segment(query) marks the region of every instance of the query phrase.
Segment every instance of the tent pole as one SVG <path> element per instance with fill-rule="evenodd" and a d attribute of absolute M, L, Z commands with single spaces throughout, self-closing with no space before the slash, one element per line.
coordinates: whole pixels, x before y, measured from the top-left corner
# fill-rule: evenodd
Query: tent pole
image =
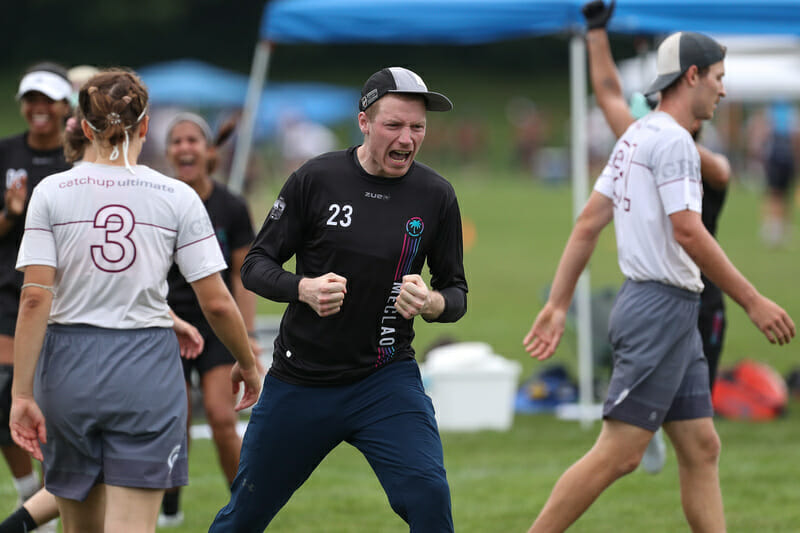
<path fill-rule="evenodd" d="M 572 36 L 570 44 L 571 116 L 571 157 L 573 204 L 573 212 L 575 219 L 580 214 L 588 198 L 588 154 L 587 129 L 586 50 L 583 35 L 577 33 Z M 593 402 L 593 364 L 591 330 L 591 299 L 589 270 L 587 266 L 579 279 L 576 292 L 578 352 L 580 422 L 583 428 L 590 428 L 592 421 L 591 409 Z"/>
<path fill-rule="evenodd" d="M 256 44 L 244 109 L 235 147 L 231 172 L 228 184 L 229 189 L 236 194 L 242 194 L 244 181 L 252 143 L 255 121 L 262 92 L 264 86 L 269 62 L 272 43 L 268 41 L 260 41 Z"/>

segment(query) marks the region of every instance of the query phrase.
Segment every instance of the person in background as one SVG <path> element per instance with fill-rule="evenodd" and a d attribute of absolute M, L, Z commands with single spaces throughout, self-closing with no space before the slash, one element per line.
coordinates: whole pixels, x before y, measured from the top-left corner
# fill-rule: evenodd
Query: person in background
<path fill-rule="evenodd" d="M 605 4 L 602 0 L 595 0 L 584 5 L 582 11 L 587 22 L 586 39 L 591 83 L 597 102 L 616 138 L 621 137 L 630 125 L 650 111 L 647 98 L 639 92 L 633 96 L 630 107 L 625 100 L 619 75 L 612 56 L 606 26 L 614 11 L 615 1 Z M 724 300 L 722 291 L 701 272 L 703 288 L 700 298 L 698 325 L 709 370 L 709 386 L 713 388 L 723 345 L 726 323 Z M 702 222 L 711 235 L 716 237 L 718 221 L 727 193 L 731 170 L 730 161 L 722 154 L 716 153 L 695 142 L 699 154 L 703 193 L 702 202 Z M 642 460 L 642 468 L 649 473 L 658 473 L 663 467 L 666 457 L 666 450 L 662 430 L 658 429 Z M 697 139 L 702 122 L 698 121 L 689 128 L 693 138 Z"/>
<path fill-rule="evenodd" d="M 703 224 L 701 214 L 702 195 L 700 157 L 690 132 L 699 120 L 709 120 L 726 91 L 723 85 L 725 48 L 706 35 L 682 31 L 668 36 L 659 46 L 657 56 L 658 76 L 644 94 L 661 93 L 658 108 L 632 124 L 620 137 L 572 231 L 558 265 L 549 298 L 522 341 L 527 352 L 540 361 L 553 355 L 563 334 L 566 316 L 579 277 L 590 259 L 602 231 L 613 219 L 620 267 L 626 279 L 617 296 L 609 319 L 609 338 L 613 349 L 614 365 L 603 412 L 603 426 L 594 446 L 559 478 L 529 532 L 562 532 L 577 520 L 613 482 L 637 468 L 654 433 L 662 424 L 676 451 L 684 516 L 693 532 L 717 532 L 726 530 L 718 467 L 721 444 L 713 423 L 708 368 L 697 326 L 700 294 L 703 288 L 701 270 L 742 308 L 770 343 L 787 344 L 795 335 L 795 326 L 786 311 L 764 296 L 737 270 Z"/>
<path fill-rule="evenodd" d="M 193 113 L 178 113 L 167 128 L 166 153 L 167 159 L 175 171 L 175 177 L 188 185 L 199 195 L 208 214 L 225 261 L 230 266 L 220 273 L 238 306 L 247 328 L 253 353 L 258 356 L 262 350 L 255 338 L 256 295 L 243 287 L 240 272 L 245 257 L 254 238 L 253 226 L 245 200 L 211 177 L 217 162 L 216 149 L 232 134 L 234 122 L 225 123 L 215 139 L 212 135 L 210 127 L 202 117 Z M 205 341 L 205 349 L 195 358 L 183 358 L 183 364 L 189 410 L 188 422 L 191 423 L 191 408 L 192 372 L 198 372 L 205 414 L 211 430 L 219 461 L 229 487 L 233 481 L 238 467 L 242 440 L 237 432 L 236 396 L 231 393 L 229 376 L 235 360 L 212 330 L 189 283 L 185 280 L 177 266 L 173 266 L 168 275 L 169 288 L 168 299 L 170 306 L 176 313 L 199 329 Z M 166 491 L 159 520 L 159 527 L 174 527 L 184 522 L 179 503 L 180 488 Z"/>
<path fill-rule="evenodd" d="M 779 100 L 767 107 L 770 133 L 764 153 L 764 165 L 766 180 L 766 193 L 763 210 L 762 239 L 769 247 L 776 248 L 784 246 L 789 240 L 790 217 L 793 187 L 797 170 L 795 153 L 800 150 L 800 122 L 795 108 L 789 101 Z"/>
<path fill-rule="evenodd" d="M 416 531 L 444 533 L 453 531 L 449 486 L 445 474 L 442 446 L 430 398 L 425 394 L 412 346 L 414 316 L 428 321 L 453 322 L 465 314 L 467 286 L 464 274 L 461 217 L 453 186 L 430 168 L 414 160 L 425 137 L 427 111 L 449 111 L 453 105 L 445 96 L 429 91 L 419 75 L 405 68 L 390 67 L 373 74 L 362 88 L 358 118 L 364 144 L 313 158 L 291 174 L 274 203 L 242 267 L 244 286 L 271 300 L 289 303 L 282 320 L 263 394 L 251 414 L 229 503 L 217 514 L 210 532 L 261 532 L 332 449 L 346 441 L 364 454 L 385 490 L 393 510 Z M 426 261 L 431 273 L 430 289 L 420 275 Z M 296 273 L 288 272 L 282 266 L 295 255 Z"/>
<path fill-rule="evenodd" d="M 290 110 L 283 113 L 279 121 L 279 135 L 281 152 L 285 170 L 290 174 L 309 159 L 332 150 L 336 147 L 336 139 L 334 134 L 328 127 L 305 118 L 300 111 Z"/>
<path fill-rule="evenodd" d="M 67 72 L 68 79 L 69 79 L 72 86 L 72 92 L 70 100 L 71 105 L 74 109 L 78 107 L 78 97 L 80 89 L 90 78 L 99 72 L 99 68 L 89 65 L 78 65 L 70 68 Z"/>
<path fill-rule="evenodd" d="M 112 69 L 93 76 L 80 90 L 81 128 L 96 150 L 96 160 L 48 177 L 37 186 L 31 199 L 16 265 L 24 274 L 14 353 L 15 374 L 12 389 L 11 434 L 17 444 L 44 463 L 46 489 L 56 496 L 65 531 L 154 532 L 164 489 L 187 483 L 185 388 L 179 361 L 180 346 L 166 299 L 167 273 L 174 260 L 190 282 L 210 323 L 238 360 L 230 376 L 236 388 L 243 381 L 246 387 L 238 409 L 252 405 L 259 395 L 260 379 L 241 316 L 218 272 L 226 268 L 207 215 L 197 195 L 187 186 L 136 163 L 148 126 L 146 89 L 133 72 Z"/>
<path fill-rule="evenodd" d="M 11 405 L 11 386 L 13 378 L 13 360 L 16 320 L 19 306 L 22 275 L 15 270 L 14 265 L 23 232 L 23 223 L 29 199 L 34 187 L 47 175 L 67 169 L 71 166 L 64 159 L 62 141 L 65 121 L 70 112 L 69 100 L 71 89 L 65 68 L 55 63 L 43 62 L 34 65 L 26 70 L 20 82 L 16 97 L 20 104 L 20 112 L 27 125 L 27 130 L 20 134 L 0 140 L 0 449 L 9 467 L 18 496 L 18 506 L 42 486 L 29 456 L 13 442 L 9 430 L 8 416 Z"/>

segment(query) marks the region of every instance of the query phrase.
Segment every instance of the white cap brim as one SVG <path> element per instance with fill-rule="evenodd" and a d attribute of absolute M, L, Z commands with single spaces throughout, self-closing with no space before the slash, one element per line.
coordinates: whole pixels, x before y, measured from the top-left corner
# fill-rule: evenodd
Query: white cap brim
<path fill-rule="evenodd" d="M 72 91 L 71 85 L 69 81 L 55 73 L 47 71 L 35 71 L 27 74 L 22 79 L 16 96 L 17 100 L 21 99 L 25 94 L 34 91 L 41 93 L 56 101 L 69 99 Z"/>

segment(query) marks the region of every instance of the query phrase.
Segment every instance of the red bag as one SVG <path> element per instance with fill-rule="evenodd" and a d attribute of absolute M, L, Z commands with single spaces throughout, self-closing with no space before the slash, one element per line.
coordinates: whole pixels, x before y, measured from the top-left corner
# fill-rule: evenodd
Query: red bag
<path fill-rule="evenodd" d="M 715 413 L 724 417 L 738 420 L 765 421 L 773 419 L 783 414 L 788 403 L 788 392 L 786 384 L 782 377 L 772 368 L 766 364 L 749 360 L 743 360 L 730 369 L 721 372 L 716 379 L 712 394 L 712 402 Z"/>

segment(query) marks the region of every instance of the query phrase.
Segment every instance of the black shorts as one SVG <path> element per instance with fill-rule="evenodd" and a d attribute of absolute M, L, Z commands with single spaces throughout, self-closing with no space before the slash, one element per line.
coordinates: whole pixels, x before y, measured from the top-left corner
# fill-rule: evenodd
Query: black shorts
<path fill-rule="evenodd" d="M 767 180 L 767 184 L 770 190 L 778 192 L 784 192 L 788 190 L 794 179 L 795 170 L 793 150 L 791 140 L 787 140 L 775 141 L 768 155 L 765 166 L 765 171 Z"/>
<path fill-rule="evenodd" d="M 218 366 L 231 365 L 235 364 L 235 359 L 214 333 L 208 325 L 196 326 L 203 337 L 205 342 L 204 348 L 197 358 L 193 359 L 182 359 L 184 375 L 187 382 L 191 381 L 192 371 L 196 369 L 198 373 L 201 377 L 207 372 Z"/>
<path fill-rule="evenodd" d="M 12 398 L 11 393 L 13 377 L 13 365 L 0 365 L 0 446 L 8 446 L 12 444 L 13 440 L 10 433 L 9 420 L 9 416 Z"/>
<path fill-rule="evenodd" d="M 15 333 L 16 324 L 19 305 L 19 295 L 10 293 L 6 291 L 0 291 L 0 335 L 5 335 L 13 337 Z"/>

